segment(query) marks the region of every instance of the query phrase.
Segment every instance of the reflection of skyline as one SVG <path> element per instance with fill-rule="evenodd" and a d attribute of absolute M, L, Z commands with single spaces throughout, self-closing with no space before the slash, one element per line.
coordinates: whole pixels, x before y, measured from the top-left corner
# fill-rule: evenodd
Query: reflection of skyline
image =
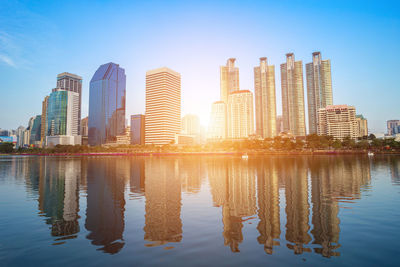
<path fill-rule="evenodd" d="M 278 175 L 276 165 L 274 161 L 270 159 L 257 161 L 257 184 L 258 206 L 258 210 L 259 222 L 257 228 L 260 234 L 257 239 L 259 243 L 264 245 L 264 251 L 268 254 L 273 254 L 273 246 L 279 246 L 280 230 L 280 219 L 279 196 L 279 190 Z"/>
<path fill-rule="evenodd" d="M 286 239 L 289 243 L 287 244 L 288 248 L 294 250 L 294 254 L 301 254 L 304 252 L 311 252 L 310 248 L 304 246 L 311 242 L 311 237 L 308 232 L 310 228 L 309 223 L 309 218 L 310 206 L 308 200 L 308 188 L 307 169 L 304 160 L 295 158 L 297 159 L 287 159 L 283 162 L 280 162 L 279 176 L 283 179 L 285 186 L 286 208 L 285 208 L 287 220 L 286 225 Z"/>
<path fill-rule="evenodd" d="M 25 184 L 30 198 L 37 198 L 41 216 L 46 218 L 45 222 L 50 226 L 51 234 L 59 244 L 68 239 L 76 238 L 80 232 L 79 217 L 79 189 L 86 191 L 87 203 L 85 227 L 88 232 L 87 238 L 102 251 L 109 253 L 118 253 L 125 245 L 124 236 L 125 226 L 125 190 L 129 191 L 145 201 L 145 224 L 143 228 L 144 240 L 152 242 L 145 245 L 150 246 L 183 241 L 183 222 L 181 218 L 182 205 L 187 205 L 183 200 L 196 193 L 196 198 L 202 196 L 207 183 L 202 182 L 207 177 L 214 206 L 221 207 L 224 245 L 229 247 L 232 252 L 239 252 L 248 229 L 258 231 L 251 241 L 262 245 L 266 254 L 273 254 L 279 246 L 287 247 L 296 254 L 311 252 L 327 257 L 336 257 L 341 255 L 341 248 L 345 246 L 340 240 L 340 207 L 350 208 L 369 184 L 371 179 L 370 160 L 366 157 L 342 157 L 323 156 L 319 157 L 265 157 L 257 159 L 242 160 L 237 158 L 167 158 L 163 157 L 113 158 L 77 158 L 65 159 L 46 157 L 19 159 L 14 157 L 8 169 L 3 167 L 2 171 L 14 176 Z M 393 185 L 398 178 L 400 160 L 393 158 L 377 158 L 372 161 L 373 166 L 383 167 L 382 161 L 390 172 Z M 244 231 L 245 221 L 252 220 L 255 213 L 258 218 L 257 222 Z"/>
<path fill-rule="evenodd" d="M 118 253 L 124 247 L 125 243 L 123 239 L 123 235 L 125 223 L 124 221 L 125 203 L 124 194 L 125 184 L 127 177 L 122 176 L 126 171 L 119 169 L 120 165 L 120 159 L 90 159 L 87 165 L 87 206 L 85 227 L 89 233 L 86 237 L 96 246 L 103 246 L 98 249 L 111 254 Z M 130 165 L 125 165 L 126 169 Z"/>
<path fill-rule="evenodd" d="M 230 247 L 232 252 L 240 252 L 239 245 L 243 240 L 242 227 L 243 229 L 243 217 L 247 217 L 256 214 L 256 209 L 255 180 L 254 173 L 251 168 L 248 168 L 247 162 L 237 161 L 230 161 L 226 162 L 217 160 L 214 162 L 210 162 L 209 179 L 210 181 L 211 191 L 213 195 L 214 204 L 218 206 L 222 206 L 222 217 L 224 228 L 223 233 L 225 245 Z"/>
<path fill-rule="evenodd" d="M 180 242 L 182 238 L 182 222 L 180 217 L 181 207 L 181 185 L 179 175 L 179 166 L 177 160 L 171 159 L 150 158 L 145 161 L 145 201 L 145 213 L 144 240 L 154 242 L 153 245 L 161 245 L 170 242 Z"/>

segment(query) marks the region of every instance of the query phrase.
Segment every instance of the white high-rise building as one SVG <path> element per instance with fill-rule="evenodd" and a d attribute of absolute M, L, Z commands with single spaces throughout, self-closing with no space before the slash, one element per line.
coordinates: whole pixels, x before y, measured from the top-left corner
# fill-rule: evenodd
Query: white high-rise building
<path fill-rule="evenodd" d="M 207 136 L 208 139 L 225 139 L 227 135 L 227 121 L 226 106 L 225 102 L 221 101 L 217 101 L 212 104 L 211 116 Z"/>
<path fill-rule="evenodd" d="M 342 140 L 347 137 L 349 137 L 352 139 L 356 139 L 359 135 L 356 118 L 356 110 L 354 106 L 342 105 L 330 105 L 325 108 L 320 108 L 318 111 L 318 125 L 317 129 L 318 131 L 318 135 L 323 135 L 332 136 L 336 139 Z"/>
<path fill-rule="evenodd" d="M 233 92 L 229 95 L 227 108 L 228 120 L 228 138 L 236 139 L 239 138 L 246 138 L 250 136 L 248 135 L 254 134 L 254 127 L 253 94 L 248 90 L 241 90 Z"/>
<path fill-rule="evenodd" d="M 181 75 L 178 73 L 166 67 L 157 69 L 146 72 L 146 95 L 145 128 L 145 144 L 152 144 L 159 145 L 168 144 L 175 141 L 175 135 L 181 133 Z"/>

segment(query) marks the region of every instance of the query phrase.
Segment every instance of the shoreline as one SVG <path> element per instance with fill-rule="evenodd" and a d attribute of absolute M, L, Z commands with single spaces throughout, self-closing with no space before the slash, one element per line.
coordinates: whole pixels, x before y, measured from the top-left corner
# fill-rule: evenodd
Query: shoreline
<path fill-rule="evenodd" d="M 64 156 L 241 156 L 245 155 L 258 156 L 273 156 L 277 155 L 292 156 L 302 156 L 325 155 L 368 155 L 368 151 L 353 151 L 349 150 L 337 151 L 330 151 L 318 150 L 316 151 L 273 151 L 263 152 L 259 151 L 247 152 L 98 152 L 76 153 L 20 153 L 0 154 L 0 156 L 53 156 L 57 157 Z M 400 152 L 384 151 L 372 152 L 376 155 L 400 155 Z"/>

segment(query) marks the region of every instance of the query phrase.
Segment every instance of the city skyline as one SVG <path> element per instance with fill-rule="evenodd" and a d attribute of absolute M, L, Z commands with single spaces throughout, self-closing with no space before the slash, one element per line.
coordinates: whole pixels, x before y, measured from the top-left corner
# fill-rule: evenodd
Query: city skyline
<path fill-rule="evenodd" d="M 97 66 L 110 61 L 120 64 L 127 70 L 127 115 L 144 113 L 144 74 L 146 70 L 166 65 L 182 74 L 182 114 L 198 114 L 203 125 L 207 126 L 211 103 L 219 98 L 219 79 L 218 66 L 228 58 L 233 57 L 237 58 L 236 66 L 240 68 L 240 86 L 254 92 L 253 67 L 257 65 L 259 57 L 266 56 L 270 64 L 277 66 L 284 61 L 284 53 L 294 52 L 298 61 L 311 62 L 311 52 L 319 51 L 332 62 L 332 79 L 334 94 L 334 103 L 344 103 L 358 107 L 357 111 L 368 119 L 371 132 L 385 132 L 385 121 L 397 118 L 395 100 L 399 93 L 397 89 L 399 79 L 395 73 L 399 55 L 395 53 L 400 21 L 392 5 L 365 3 L 336 3 L 336 9 L 329 4 L 293 3 L 293 10 L 284 9 L 280 4 L 255 2 L 245 5 L 235 1 L 231 4 L 206 2 L 188 4 L 172 2 L 165 15 L 165 5 L 146 3 L 118 3 L 94 8 L 87 16 L 83 14 L 94 7 L 87 4 L 64 3 L 60 6 L 45 1 L 35 6 L 21 2 L 3 1 L 0 10 L 11 11 L 18 8 L 19 12 L 15 18 L 11 18 L 0 11 L 0 17 L 4 18 L 1 31 L 0 70 L 6 78 L 2 86 L 15 101 L 2 100 L 0 104 L 6 110 L 17 107 L 19 108 L 0 121 L 1 128 L 15 129 L 20 125 L 25 125 L 30 117 L 41 112 L 41 102 L 49 89 L 54 87 L 54 76 L 65 71 L 82 76 L 82 119 L 88 114 L 89 81 Z M 90 41 L 98 31 L 92 27 L 97 17 L 94 13 L 102 14 L 107 8 L 120 15 L 118 21 L 99 27 L 107 33 L 108 38 L 120 34 L 124 44 L 113 44 L 108 41 L 102 42 L 104 37 L 97 36 L 95 47 Z M 291 37 L 280 34 L 289 30 L 288 23 L 283 23 L 272 28 L 262 21 L 261 14 L 268 11 L 272 20 L 283 20 L 296 21 L 298 26 Z M 68 27 L 59 19 L 69 14 L 79 6 L 76 16 L 85 17 L 78 27 Z M 135 12 L 145 13 L 152 9 L 155 15 L 161 15 L 152 24 L 143 16 L 133 19 Z M 276 74 L 277 114 L 281 114 L 280 91 L 280 77 Z M 175 16 L 170 25 L 155 29 L 162 20 Z M 329 14 L 330 22 L 324 25 L 315 25 L 315 22 Z M 183 20 L 186 24 L 175 33 L 175 29 Z M 110 29 L 115 29 L 116 23 L 124 25 L 113 33 Z M 312 36 L 311 30 L 320 32 L 319 36 Z M 37 31 L 44 34 L 35 40 Z M 206 22 L 202 19 L 205 15 L 210 19 Z M 377 71 L 376 66 L 383 66 L 382 70 Z M 69 40 L 63 40 L 67 36 L 74 36 Z M 25 24 L 21 29 L 19 19 Z M 380 38 L 386 42 L 375 42 Z M 197 33 L 191 35 L 189 29 Z M 376 109 L 370 111 L 372 104 Z M 160 40 L 166 40 L 162 46 Z M 308 17 L 310 11 L 313 15 Z M 380 94 L 374 95 L 379 90 Z"/>

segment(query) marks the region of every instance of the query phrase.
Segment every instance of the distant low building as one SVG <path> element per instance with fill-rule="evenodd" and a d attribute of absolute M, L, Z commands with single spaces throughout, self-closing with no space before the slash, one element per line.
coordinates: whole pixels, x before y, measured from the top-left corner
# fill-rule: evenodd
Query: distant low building
<path fill-rule="evenodd" d="M 130 136 L 131 138 L 131 144 L 136 145 L 144 145 L 145 143 L 145 116 L 141 114 L 134 114 L 136 115 L 131 115 L 131 124 L 130 128 L 131 132 Z"/>
<path fill-rule="evenodd" d="M 70 135 L 59 135 L 55 136 L 47 136 L 46 139 L 46 146 L 51 148 L 57 145 L 81 145 L 82 143 L 81 136 L 79 135 L 72 136 Z"/>
<path fill-rule="evenodd" d="M 387 134 L 391 136 L 392 135 L 396 135 L 394 134 L 400 133 L 400 120 L 388 120 L 387 123 Z"/>
<path fill-rule="evenodd" d="M 195 135 L 180 134 L 176 134 L 175 139 L 175 144 L 182 145 L 193 145 L 197 143 L 197 136 Z"/>
<path fill-rule="evenodd" d="M 359 114 L 361 115 L 356 115 L 357 128 L 358 138 L 368 137 L 368 126 L 367 119 L 363 117 L 363 115 Z"/>
<path fill-rule="evenodd" d="M 336 139 L 342 140 L 347 137 L 349 137 L 352 139 L 356 139 L 359 135 L 357 127 L 356 114 L 356 110 L 354 106 L 342 105 L 329 105 L 324 108 L 320 108 L 318 111 L 318 135 L 325 135 L 332 136 Z"/>

